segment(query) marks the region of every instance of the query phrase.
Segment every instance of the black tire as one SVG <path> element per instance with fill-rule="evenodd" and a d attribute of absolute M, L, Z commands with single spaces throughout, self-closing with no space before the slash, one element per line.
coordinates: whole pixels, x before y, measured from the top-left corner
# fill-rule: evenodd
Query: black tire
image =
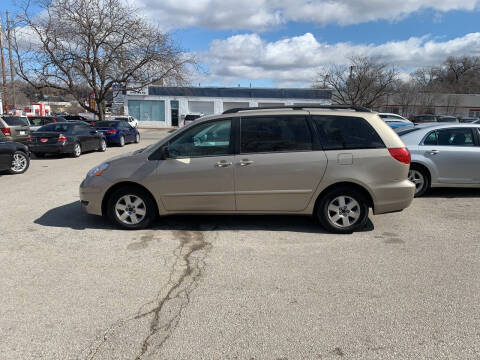
<path fill-rule="evenodd" d="M 343 234 L 348 234 L 363 228 L 368 220 L 369 208 L 369 202 L 363 193 L 357 189 L 346 186 L 334 188 L 327 192 L 319 202 L 316 208 L 316 217 L 324 228 L 329 232 Z M 338 200 L 343 197 L 343 206 Z M 334 222 L 336 217 L 338 217 L 338 222 Z M 349 205 L 354 207 L 348 210 Z M 332 209 L 337 208 L 338 213 Z"/>
<path fill-rule="evenodd" d="M 101 139 L 100 139 L 98 151 L 103 152 L 105 152 L 107 148 L 107 143 L 105 139 L 103 138 Z"/>
<path fill-rule="evenodd" d="M 411 164 L 409 172 L 409 180 L 413 182 L 416 186 L 415 193 L 414 197 L 420 197 L 424 195 L 430 188 L 430 175 L 427 170 L 423 167 L 416 164 Z"/>
<path fill-rule="evenodd" d="M 77 158 L 82 154 L 81 144 L 77 142 L 73 146 L 72 153 L 72 157 Z"/>
<path fill-rule="evenodd" d="M 29 157 L 25 152 L 21 151 L 16 151 L 13 155 L 14 159 L 13 159 L 11 168 L 7 171 L 11 174 L 21 174 L 27 171 L 29 167 L 30 161 Z"/>
<path fill-rule="evenodd" d="M 36 153 L 32 153 L 34 154 L 36 158 L 44 158 L 46 154 L 44 153 L 40 153 L 34 152 Z"/>
<path fill-rule="evenodd" d="M 133 142 L 138 143 L 140 142 L 140 134 L 139 133 L 135 135 L 135 141 Z"/>
<path fill-rule="evenodd" d="M 111 222 L 116 226 L 123 229 L 134 230 L 147 228 L 156 218 L 158 213 L 156 203 L 150 194 L 144 190 L 136 187 L 126 186 L 114 191 L 107 200 L 107 206 L 106 213 Z M 127 215 L 125 220 L 123 222 L 120 218 L 127 210 L 123 211 L 116 208 L 117 204 L 122 205 L 126 203 L 121 199 L 127 197 L 132 201 L 138 198 L 143 202 L 143 206 L 135 207 L 132 215 Z M 143 209 L 145 213 L 143 218 L 139 219 L 140 215 L 134 211 L 142 210 Z M 138 220 L 138 223 L 134 223 L 133 217 Z"/>
<path fill-rule="evenodd" d="M 123 136 L 120 137 L 119 145 L 120 147 L 124 147 L 125 145 L 125 137 Z"/>

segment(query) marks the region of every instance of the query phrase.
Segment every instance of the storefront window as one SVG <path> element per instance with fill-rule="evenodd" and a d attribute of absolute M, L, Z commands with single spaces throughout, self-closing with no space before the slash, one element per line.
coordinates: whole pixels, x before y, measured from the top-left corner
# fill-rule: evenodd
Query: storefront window
<path fill-rule="evenodd" d="M 140 121 L 158 121 L 165 122 L 165 102 L 160 100 L 128 100 L 128 107 L 129 115 L 134 117 Z"/>

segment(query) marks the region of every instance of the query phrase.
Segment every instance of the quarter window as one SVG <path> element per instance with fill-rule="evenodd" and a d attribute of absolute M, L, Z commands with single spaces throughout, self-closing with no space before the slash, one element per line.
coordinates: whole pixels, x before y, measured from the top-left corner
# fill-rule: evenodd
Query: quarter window
<path fill-rule="evenodd" d="M 433 131 L 426 137 L 424 141 L 424 145 L 437 145 L 437 132 L 435 131 Z"/>
<path fill-rule="evenodd" d="M 385 148 L 383 141 L 370 124 L 364 119 L 359 117 L 341 116 L 314 116 L 312 118 L 316 124 L 321 134 L 323 146 L 325 150 L 360 149 Z"/>
<path fill-rule="evenodd" d="M 438 135 L 438 145 L 445 146 L 474 146 L 474 140 L 473 133 L 471 129 L 443 129 L 437 131 Z"/>
<path fill-rule="evenodd" d="M 303 151 L 312 150 L 312 138 L 305 116 L 266 116 L 262 117 L 247 117 L 241 119 L 241 153 L 257 153 L 280 152 Z"/>
<path fill-rule="evenodd" d="M 169 157 L 174 158 L 212 156 L 218 156 L 231 154 L 231 119 L 212 122 L 203 123 L 187 130 L 178 137 L 171 141 L 168 147 L 169 153 Z"/>

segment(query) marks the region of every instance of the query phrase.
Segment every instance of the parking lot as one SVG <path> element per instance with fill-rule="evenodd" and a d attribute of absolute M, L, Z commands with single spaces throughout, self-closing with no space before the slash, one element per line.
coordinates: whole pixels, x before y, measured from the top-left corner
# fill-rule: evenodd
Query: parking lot
<path fill-rule="evenodd" d="M 88 170 L 110 157 L 148 145 L 166 135 L 164 130 L 142 130 L 142 143 L 84 154 L 80 158 L 54 157 L 32 160 L 30 169 L 21 176 L 0 175 L 2 194 L 0 224 L 0 359 L 327 359 L 331 358 L 372 359 L 400 358 L 405 359 L 471 359 L 480 357 L 480 190 L 433 189 L 426 197 L 415 199 L 411 207 L 400 213 L 372 216 L 366 230 L 349 235 L 328 234 L 310 218 L 285 216 L 174 216 L 158 220 L 153 228 L 140 231 L 115 230 L 105 219 L 84 214 L 79 206 L 78 187 Z"/>

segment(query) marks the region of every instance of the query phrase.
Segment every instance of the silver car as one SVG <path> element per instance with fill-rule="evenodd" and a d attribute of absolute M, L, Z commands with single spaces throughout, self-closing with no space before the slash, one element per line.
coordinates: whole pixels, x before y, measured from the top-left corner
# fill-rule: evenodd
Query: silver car
<path fill-rule="evenodd" d="M 327 230 L 339 233 L 348 233 L 363 227 L 368 219 L 369 207 L 376 214 L 400 211 L 409 206 L 413 198 L 415 186 L 407 179 L 410 161 L 409 151 L 394 131 L 376 114 L 361 108 L 291 106 L 272 109 L 234 109 L 215 116 L 204 117 L 171 134 L 157 143 L 136 152 L 112 159 L 92 169 L 80 186 L 81 204 L 88 213 L 108 216 L 114 224 L 127 229 L 139 229 L 150 225 L 157 215 L 182 214 L 293 214 L 314 215 Z"/>
<path fill-rule="evenodd" d="M 462 124 L 426 125 L 399 131 L 398 133 L 411 152 L 412 160 L 409 175 L 409 180 L 416 184 L 415 196 L 421 196 L 431 187 L 480 187 L 480 125 L 472 124 Z"/>

